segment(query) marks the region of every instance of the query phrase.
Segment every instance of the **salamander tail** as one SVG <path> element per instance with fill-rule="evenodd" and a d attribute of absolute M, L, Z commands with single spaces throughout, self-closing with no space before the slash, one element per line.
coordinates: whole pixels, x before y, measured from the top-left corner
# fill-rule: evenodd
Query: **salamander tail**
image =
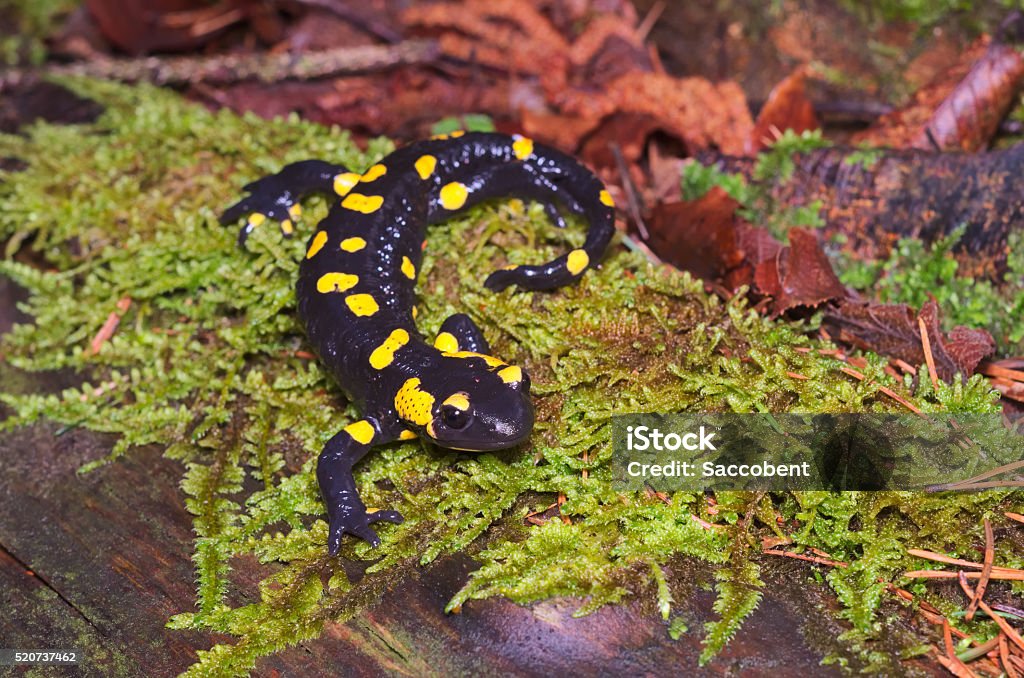
<path fill-rule="evenodd" d="M 571 251 L 545 264 L 512 266 L 495 271 L 489 275 L 484 284 L 488 289 L 499 291 L 513 285 L 530 290 L 545 290 L 564 286 L 578 279 L 589 268 L 597 264 L 604 253 L 615 231 L 614 220 L 614 203 L 608 192 L 594 176 L 586 183 L 586 192 L 593 195 L 573 195 L 577 203 L 583 207 L 583 214 L 589 221 L 590 225 L 586 239 L 582 247 Z"/>

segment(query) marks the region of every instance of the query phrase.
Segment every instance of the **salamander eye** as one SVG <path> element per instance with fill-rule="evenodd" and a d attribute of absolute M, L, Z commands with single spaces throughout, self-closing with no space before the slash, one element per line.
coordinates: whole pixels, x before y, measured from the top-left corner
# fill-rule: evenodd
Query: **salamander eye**
<path fill-rule="evenodd" d="M 441 417 L 444 424 L 447 428 L 457 430 L 465 428 L 469 424 L 471 417 L 469 411 L 460 409 L 450 405 L 444 405 L 441 409 Z"/>

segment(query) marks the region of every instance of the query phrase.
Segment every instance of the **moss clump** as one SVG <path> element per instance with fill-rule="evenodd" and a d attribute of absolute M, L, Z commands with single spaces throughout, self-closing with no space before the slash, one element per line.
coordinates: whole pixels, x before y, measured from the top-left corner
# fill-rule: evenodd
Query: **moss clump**
<path fill-rule="evenodd" d="M 768 321 L 742 306 L 710 297 L 690 278 L 618 249 L 577 285 L 548 294 L 486 292 L 480 283 L 495 264 L 538 262 L 582 241 L 583 228 L 551 229 L 539 207 L 514 200 L 482 208 L 431 230 L 422 275 L 420 325 L 428 335 L 453 311 L 467 312 L 481 325 L 498 354 L 527 366 L 534 380 L 539 421 L 529 446 L 500 454 L 465 455 L 409 443 L 376 450 L 357 469 L 357 481 L 368 505 L 395 507 L 407 517 L 402 526 L 381 525 L 381 548 L 346 539 L 344 557 L 375 561 L 356 583 L 332 568 L 312 465 L 325 440 L 355 415 L 317 363 L 302 358 L 303 336 L 294 316 L 293 280 L 304 243 L 257 230 L 245 252 L 215 220 L 216 211 L 235 199 L 242 184 L 298 158 L 327 157 L 362 169 L 392 147 L 381 139 L 360 153 L 347 134 L 295 120 L 271 121 L 206 111 L 162 90 L 77 81 L 68 84 L 108 107 L 98 123 L 77 128 L 35 124 L 24 137 L 0 136 L 0 155 L 23 158 L 26 170 L 0 176 L 0 235 L 16 247 L 28 241 L 56 270 L 45 272 L 6 260 L 0 268 L 31 291 L 25 308 L 36 320 L 3 338 L 3 351 L 12 366 L 30 371 L 73 367 L 89 382 L 56 396 L 6 392 L 0 398 L 17 412 L 5 428 L 44 418 L 121 435 L 113 456 L 145 443 L 161 443 L 184 467 L 182 484 L 196 529 L 197 606 L 172 618 L 173 627 L 216 630 L 238 639 L 203 652 L 190 674 L 245 674 L 261 657 L 319 633 L 325 620 L 347 620 L 422 563 L 468 548 L 482 563 L 450 604 L 499 594 L 523 603 L 557 595 L 580 596 L 581 614 L 639 591 L 653 591 L 669 632 L 679 636 L 686 624 L 670 618 L 674 587 L 662 568 L 679 554 L 707 562 L 716 572 L 720 619 L 706 628 L 705 661 L 727 641 L 759 599 L 758 533 L 778 533 L 852 563 L 827 575 L 856 634 L 840 653 L 868 653 L 884 588 L 909 563 L 908 544 L 966 555 L 980 538 L 980 515 L 999 510 L 1009 495 L 993 492 L 952 497 L 898 493 L 719 494 L 712 505 L 704 495 L 618 494 L 611 489 L 610 417 L 617 412 L 701 410 L 766 411 L 863 411 L 895 408 L 877 389 L 886 384 L 926 410 L 992 411 L 997 404 L 982 380 L 917 394 L 886 376 L 883 359 L 868 355 L 863 383 L 848 378 L 795 325 Z M 260 584 L 260 602 L 231 607 L 232 559 L 245 553 L 280 566 Z M 113 337 L 92 355 L 89 342 L 124 297 L 133 300 Z M 523 515 L 546 506 L 558 493 L 564 494 L 560 519 L 529 527 Z M 311 200 L 306 213 L 318 219 L 325 205 Z"/>
<path fill-rule="evenodd" d="M 849 10 L 877 22 L 884 21 L 904 21 L 916 23 L 922 28 L 932 27 L 938 24 L 959 25 L 981 32 L 994 30 L 1005 17 L 1007 13 L 1020 7 L 1019 0 L 998 0 L 994 2 L 982 2 L 978 0 L 871 0 L 867 2 L 854 2 L 850 0 L 843 0 L 842 4 Z"/>
<path fill-rule="evenodd" d="M 794 154 L 831 146 L 822 136 L 820 130 L 808 131 L 797 134 L 788 128 L 768 149 L 760 154 L 752 172 L 752 182 L 748 182 L 742 175 L 725 172 L 715 167 L 692 162 L 684 166 L 681 181 L 681 192 L 684 200 L 695 200 L 706 194 L 712 187 L 718 186 L 740 204 L 738 214 L 749 221 L 764 226 L 777 239 L 785 241 L 789 229 L 793 227 L 818 228 L 824 225 L 821 200 L 817 200 L 802 206 L 781 205 L 771 193 L 772 182 L 788 182 L 795 170 Z"/>

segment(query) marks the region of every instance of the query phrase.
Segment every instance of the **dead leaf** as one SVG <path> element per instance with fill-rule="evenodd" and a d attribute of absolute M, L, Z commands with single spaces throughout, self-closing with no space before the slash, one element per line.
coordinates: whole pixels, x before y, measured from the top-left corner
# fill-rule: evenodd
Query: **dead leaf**
<path fill-rule="evenodd" d="M 697 200 L 656 205 L 649 223 L 650 233 L 649 247 L 662 259 L 705 280 L 717 281 L 744 264 L 745 257 L 739 246 L 739 233 L 742 221 L 736 214 L 739 204 L 718 186 Z"/>
<path fill-rule="evenodd" d="M 714 187 L 698 200 L 658 205 L 652 213 L 649 245 L 659 257 L 707 281 L 719 283 L 733 291 L 744 285 L 751 285 L 756 296 L 771 297 L 771 310 L 776 316 L 798 307 L 814 308 L 827 301 L 845 298 L 849 294 L 839 280 L 813 232 L 796 228 L 789 231 L 791 245 L 784 246 L 773 238 L 766 229 L 756 227 L 737 216 L 738 203 L 719 187 Z"/>
<path fill-rule="evenodd" d="M 791 228 L 788 233 L 791 245 L 779 249 L 775 255 L 766 258 L 756 264 L 754 277 L 757 291 L 773 298 L 773 312 L 776 316 L 797 307 L 814 308 L 827 301 L 845 298 L 849 294 L 836 275 L 814 232 L 799 228 Z M 752 253 L 747 252 L 748 261 Z"/>
<path fill-rule="evenodd" d="M 966 49 L 955 66 L 943 72 L 940 77 L 918 91 L 907 106 L 880 117 L 872 127 L 854 137 L 852 142 L 896 148 L 913 148 L 925 150 L 953 150 L 976 151 L 986 147 L 1024 83 L 1024 56 L 1016 46 L 993 40 L 988 36 L 983 36 Z M 1006 27 L 1009 33 L 1015 27 L 1012 23 Z M 1024 22 L 1019 16 L 1016 23 Z"/>
<path fill-rule="evenodd" d="M 746 155 L 753 155 L 772 144 L 780 132 L 790 129 L 797 133 L 818 129 L 820 124 L 815 114 L 813 106 L 806 93 L 807 67 L 799 67 L 790 75 L 775 86 L 771 91 L 767 100 L 758 115 L 750 136 L 746 141 Z"/>
<path fill-rule="evenodd" d="M 947 336 L 942 333 L 938 306 L 934 300 L 927 301 L 918 314 L 906 304 L 884 304 L 846 299 L 825 313 L 826 326 L 833 337 L 862 349 L 903 360 L 913 365 L 922 365 L 925 360 L 918 320 L 923 320 L 928 333 L 937 373 L 944 381 L 950 381 L 958 373 L 967 376 L 973 374 L 980 361 L 994 351 L 995 343 L 988 331 L 957 326 Z"/>

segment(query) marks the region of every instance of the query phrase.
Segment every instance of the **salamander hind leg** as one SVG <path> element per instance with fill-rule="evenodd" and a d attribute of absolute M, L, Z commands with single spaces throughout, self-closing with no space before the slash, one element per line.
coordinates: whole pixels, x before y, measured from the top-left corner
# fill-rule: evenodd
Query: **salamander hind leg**
<path fill-rule="evenodd" d="M 393 510 L 380 510 L 369 513 L 359 496 L 353 476 L 353 467 L 374 445 L 390 441 L 391 436 L 384 436 L 372 420 L 364 419 L 347 426 L 328 441 L 318 459 L 317 479 L 326 504 L 329 521 L 328 550 L 331 556 L 338 554 L 343 534 L 352 534 L 377 546 L 381 541 L 370 524 L 374 522 L 384 521 L 397 524 L 403 521 L 401 514 Z"/>
<path fill-rule="evenodd" d="M 359 177 L 342 166 L 318 160 L 309 160 L 289 164 L 276 174 L 266 176 L 246 185 L 243 189 L 250 194 L 224 211 L 219 221 L 226 225 L 237 221 L 244 216 L 248 219 L 239 233 L 239 244 L 243 245 L 249 234 L 257 227 L 269 219 L 278 221 L 283 234 L 289 238 L 294 232 L 294 223 L 301 215 L 300 199 L 314 193 L 327 193 L 347 191 L 355 181 L 349 181 L 347 177 Z"/>
<path fill-rule="evenodd" d="M 465 314 L 460 313 L 449 316 L 443 323 L 434 344 L 436 348 L 444 352 L 452 353 L 460 351 L 466 351 L 484 354 L 490 353 L 489 346 L 482 332 L 469 316 Z"/>

